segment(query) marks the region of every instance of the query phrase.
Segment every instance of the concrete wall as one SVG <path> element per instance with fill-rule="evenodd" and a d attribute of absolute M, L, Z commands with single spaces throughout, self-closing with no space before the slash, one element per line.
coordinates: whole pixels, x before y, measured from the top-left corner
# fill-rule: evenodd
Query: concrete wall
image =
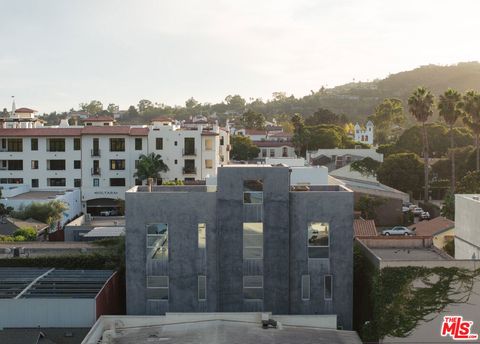
<path fill-rule="evenodd" d="M 353 281 L 353 194 L 347 191 L 325 192 L 313 192 L 290 192 L 290 226 L 291 230 L 290 241 L 290 309 L 292 314 L 338 314 L 339 325 L 346 329 L 352 329 Z M 329 259 L 309 259 L 307 251 L 307 228 L 309 222 L 328 222 L 330 227 L 330 246 Z M 324 275 L 333 275 L 333 297 L 330 301 L 324 299 Z M 310 300 L 302 300 L 301 293 L 301 275 L 310 275 Z"/>
<path fill-rule="evenodd" d="M 40 299 L 27 298 L 25 299 L 4 299 L 0 300 L 0 328 L 25 328 L 48 327 L 90 327 L 96 322 L 95 303 L 95 299 L 54 299 L 56 298 Z"/>
<path fill-rule="evenodd" d="M 455 195 L 455 220 L 455 259 L 480 259 L 480 238 L 478 230 L 478 225 L 480 222 L 480 200 L 473 198 L 479 195 Z"/>

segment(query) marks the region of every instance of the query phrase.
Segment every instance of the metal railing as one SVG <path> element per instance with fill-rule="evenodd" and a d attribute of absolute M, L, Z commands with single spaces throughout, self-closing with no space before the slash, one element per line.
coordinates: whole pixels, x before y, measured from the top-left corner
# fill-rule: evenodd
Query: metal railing
<path fill-rule="evenodd" d="M 91 152 L 91 156 L 94 157 L 100 157 L 100 149 L 92 149 Z"/>
<path fill-rule="evenodd" d="M 99 168 L 92 168 L 91 170 L 91 174 L 92 176 L 97 175 L 101 175 L 101 169 Z"/>
<path fill-rule="evenodd" d="M 182 154 L 183 152 L 183 156 L 194 156 L 198 155 L 196 153 L 196 149 L 192 148 L 194 149 L 183 149 Z"/>
<path fill-rule="evenodd" d="M 197 168 L 195 167 L 183 167 L 183 174 L 196 174 L 197 172 Z"/>

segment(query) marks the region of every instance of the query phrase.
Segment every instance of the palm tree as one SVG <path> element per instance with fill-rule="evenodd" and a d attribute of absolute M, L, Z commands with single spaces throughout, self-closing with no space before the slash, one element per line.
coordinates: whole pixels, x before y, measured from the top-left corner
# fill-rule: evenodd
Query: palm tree
<path fill-rule="evenodd" d="M 476 171 L 480 171 L 480 145 L 479 141 L 480 131 L 480 94 L 477 92 L 472 90 L 467 92 L 463 97 L 463 109 L 465 113 L 464 122 L 467 126 L 471 129 L 475 136 L 476 156 Z"/>
<path fill-rule="evenodd" d="M 431 92 L 424 87 L 418 87 L 408 99 L 409 112 L 413 115 L 418 122 L 422 123 L 423 141 L 424 172 L 425 183 L 424 194 L 424 200 L 428 202 L 429 190 L 428 180 L 429 168 L 428 143 L 428 138 L 425 124 L 428 119 L 433 113 L 433 104 L 434 98 Z"/>
<path fill-rule="evenodd" d="M 151 178 L 155 181 L 159 176 L 160 172 L 167 172 L 169 169 L 167 165 L 162 161 L 161 155 L 153 153 L 146 155 L 143 154 L 139 157 L 139 161 L 137 166 L 137 170 L 134 176 L 142 180 L 142 181 Z"/>
<path fill-rule="evenodd" d="M 438 105 L 439 114 L 445 121 L 449 127 L 450 141 L 450 148 L 451 170 L 451 193 L 453 194 L 455 191 L 456 180 L 455 179 L 455 159 L 453 126 L 462 114 L 462 97 L 460 93 L 453 89 L 449 88 L 444 94 L 440 95 Z"/>

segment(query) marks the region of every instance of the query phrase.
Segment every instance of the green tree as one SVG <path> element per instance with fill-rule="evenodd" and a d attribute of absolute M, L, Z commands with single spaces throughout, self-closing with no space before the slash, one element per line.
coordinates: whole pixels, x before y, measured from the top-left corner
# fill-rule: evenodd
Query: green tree
<path fill-rule="evenodd" d="M 412 115 L 416 120 L 422 124 L 423 138 L 423 147 L 424 169 L 424 181 L 425 185 L 424 190 L 424 200 L 427 201 L 429 200 L 429 186 L 428 179 L 429 169 L 428 138 L 426 129 L 425 124 L 429 117 L 433 115 L 433 107 L 434 97 L 430 91 L 423 87 L 418 87 L 408 99 L 409 110 Z"/>
<path fill-rule="evenodd" d="M 245 99 L 243 98 L 239 95 L 228 95 L 225 99 L 226 104 L 228 109 L 233 111 L 237 113 L 243 113 L 245 109 L 246 103 Z"/>
<path fill-rule="evenodd" d="M 306 117 L 305 123 L 306 125 L 311 126 L 323 124 L 336 124 L 338 125 L 346 123 L 346 119 L 344 116 L 340 116 L 327 109 L 323 108 L 319 108 L 313 115 L 307 118 Z"/>
<path fill-rule="evenodd" d="M 31 227 L 23 227 L 18 229 L 13 233 L 13 237 L 22 236 L 25 240 L 30 241 L 35 241 L 37 238 L 37 230 Z"/>
<path fill-rule="evenodd" d="M 247 129 L 264 129 L 265 127 L 265 119 L 263 115 L 259 113 L 257 113 L 249 109 L 244 113 L 240 119 L 241 124 Z"/>
<path fill-rule="evenodd" d="M 111 114 L 113 114 L 119 112 L 119 106 L 113 103 L 110 103 L 107 108 L 107 111 Z"/>
<path fill-rule="evenodd" d="M 135 117 L 139 115 L 139 114 L 136 108 L 134 108 L 136 107 L 132 105 L 130 106 L 129 107 L 127 111 L 126 116 L 131 117 Z"/>
<path fill-rule="evenodd" d="M 139 101 L 138 106 L 138 111 L 141 113 L 143 113 L 148 110 L 154 108 L 154 105 L 151 101 L 146 99 L 143 99 Z"/>
<path fill-rule="evenodd" d="M 185 104 L 187 109 L 192 109 L 199 105 L 199 102 L 192 97 L 187 100 L 186 100 Z"/>
<path fill-rule="evenodd" d="M 385 98 L 383 102 L 376 106 L 375 110 L 373 115 L 369 116 L 369 119 L 374 123 L 375 127 L 375 139 L 376 143 L 381 144 L 386 144 L 390 140 L 392 133 L 392 129 L 393 125 L 399 126 L 403 124 L 405 120 L 405 116 L 401 100 L 393 98 Z"/>
<path fill-rule="evenodd" d="M 316 125 L 318 126 L 307 127 L 306 138 L 307 146 L 309 150 L 325 149 L 334 148 L 343 148 L 344 133 L 342 128 L 332 125 Z"/>
<path fill-rule="evenodd" d="M 398 153 L 390 155 L 386 158 L 377 171 L 377 179 L 384 184 L 407 193 L 411 193 L 418 192 L 423 182 L 423 164 L 415 153 Z"/>
<path fill-rule="evenodd" d="M 444 94 L 440 95 L 438 103 L 439 114 L 445 121 L 449 127 L 450 145 L 450 152 L 451 168 L 451 192 L 454 193 L 456 181 L 455 176 L 455 147 L 453 126 L 462 114 L 461 106 L 462 106 L 461 101 L 462 97 L 460 93 L 452 89 L 448 89 Z"/>
<path fill-rule="evenodd" d="M 231 141 L 232 147 L 231 156 L 233 160 L 241 161 L 245 161 L 257 158 L 260 150 L 256 145 L 255 146 L 249 137 L 239 135 L 235 135 L 231 137 Z"/>
<path fill-rule="evenodd" d="M 480 144 L 479 140 L 480 132 L 480 94 L 475 91 L 468 91 L 463 97 L 463 103 L 462 107 L 465 113 L 464 122 L 467 126 L 471 129 L 475 136 L 476 158 L 476 170 L 479 171 L 480 169 Z"/>
<path fill-rule="evenodd" d="M 80 104 L 80 108 L 85 111 L 92 115 L 94 115 L 98 113 L 103 110 L 103 105 L 100 101 L 96 100 L 93 100 L 88 103 L 82 103 Z"/>
<path fill-rule="evenodd" d="M 384 203 L 384 200 L 376 197 L 366 196 L 361 196 L 358 200 L 355 205 L 355 210 L 361 212 L 361 216 L 362 218 L 367 220 L 371 220 L 375 219 L 376 208 Z"/>
<path fill-rule="evenodd" d="M 476 194 L 480 193 L 480 171 L 471 171 L 466 174 L 458 183 L 456 189 L 457 189 L 457 193 L 462 194 Z"/>
<path fill-rule="evenodd" d="M 304 121 L 302 116 L 298 114 L 294 114 L 291 118 L 290 121 L 293 127 L 293 132 L 294 134 L 292 140 L 295 147 L 295 151 L 298 156 L 305 156 L 306 147 L 307 143 L 307 133 Z"/>
<path fill-rule="evenodd" d="M 133 176 L 143 181 L 151 178 L 156 182 L 159 177 L 161 172 L 167 172 L 169 169 L 167 165 L 163 161 L 160 155 L 153 152 L 145 156 L 144 154 L 140 155 L 138 163 L 136 172 Z"/>
<path fill-rule="evenodd" d="M 350 170 L 359 172 L 360 173 L 365 176 L 376 176 L 378 170 L 382 163 L 369 157 L 363 158 L 365 159 L 354 161 L 350 166 Z"/>
<path fill-rule="evenodd" d="M 441 209 L 441 215 L 453 221 L 455 221 L 455 196 L 452 192 L 448 192 L 445 197 L 443 205 Z"/>

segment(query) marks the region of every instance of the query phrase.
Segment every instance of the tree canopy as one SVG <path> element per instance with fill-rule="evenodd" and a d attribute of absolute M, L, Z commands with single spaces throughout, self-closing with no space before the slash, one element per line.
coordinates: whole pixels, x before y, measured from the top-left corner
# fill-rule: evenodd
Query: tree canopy
<path fill-rule="evenodd" d="M 137 167 L 137 170 L 134 175 L 137 178 L 143 181 L 149 178 L 153 178 L 155 180 L 159 178 L 161 172 L 167 172 L 169 169 L 167 165 L 163 161 L 160 155 L 153 152 L 147 155 L 144 154 L 140 155 Z"/>
<path fill-rule="evenodd" d="M 249 137 L 239 135 L 235 135 L 231 137 L 232 150 L 231 151 L 231 159 L 239 161 L 245 161 L 257 158 L 260 150 L 256 145 L 255 146 Z"/>
<path fill-rule="evenodd" d="M 393 154 L 387 157 L 377 171 L 377 177 L 380 182 L 386 185 L 407 193 L 417 193 L 422 187 L 422 183 L 424 182 L 423 175 L 423 163 L 415 153 L 399 153 L 397 154 Z"/>

